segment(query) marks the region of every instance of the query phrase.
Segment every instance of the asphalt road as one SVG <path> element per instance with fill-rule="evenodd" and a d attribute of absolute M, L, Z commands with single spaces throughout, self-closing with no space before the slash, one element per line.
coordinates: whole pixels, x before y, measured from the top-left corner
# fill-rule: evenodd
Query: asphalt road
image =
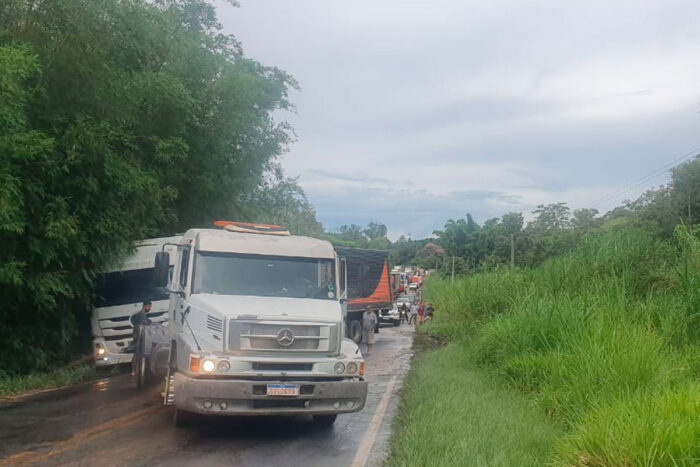
<path fill-rule="evenodd" d="M 370 384 L 366 407 L 359 413 L 340 415 L 332 428 L 321 428 L 313 424 L 310 417 L 218 418 L 204 421 L 193 428 L 176 428 L 172 422 L 172 408 L 160 406 L 159 387 L 143 392 L 136 391 L 129 375 L 121 375 L 74 388 L 47 393 L 18 401 L 0 402 L 0 465 L 184 465 L 303 466 L 371 466 L 381 464 L 388 451 L 392 420 L 398 404 L 398 391 L 409 368 L 413 333 L 411 327 L 405 324 L 398 327 L 383 327 L 377 337 L 373 354 L 366 358 L 366 378 Z"/>

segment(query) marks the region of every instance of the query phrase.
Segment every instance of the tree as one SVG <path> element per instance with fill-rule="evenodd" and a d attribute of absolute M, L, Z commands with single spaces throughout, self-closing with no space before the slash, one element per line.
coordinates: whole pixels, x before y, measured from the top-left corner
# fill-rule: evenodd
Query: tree
<path fill-rule="evenodd" d="M 671 181 L 670 185 L 672 192 L 672 200 L 674 212 L 681 217 L 686 224 L 689 225 L 700 223 L 700 156 L 697 156 L 691 160 L 671 169 Z"/>
<path fill-rule="evenodd" d="M 214 218 L 235 219 L 247 215 L 245 205 L 264 182 L 261 178 L 294 137 L 291 128 L 273 117 L 278 110 L 291 108 L 287 92 L 297 84 L 290 76 L 275 67 L 266 67 L 244 56 L 236 38 L 221 34 L 214 7 L 204 0 L 75 0 L 59 2 L 51 0 L 10 0 L 0 2 L 0 243 L 0 296 L 4 297 L 0 313 L 0 370 L 15 373 L 40 368 L 68 356 L 73 349 L 78 321 L 87 323 L 92 281 L 98 271 L 120 260 L 136 239 L 181 231 L 194 226 L 207 226 Z M 299 194 L 289 182 L 279 181 L 273 183 L 280 193 L 295 193 L 299 210 L 305 210 Z"/>
<path fill-rule="evenodd" d="M 598 210 L 594 208 L 583 208 L 574 210 L 574 215 L 571 221 L 571 226 L 576 229 L 587 230 L 594 227 L 599 223 L 595 217 L 597 216 Z"/>
<path fill-rule="evenodd" d="M 531 222 L 531 226 L 533 229 L 546 231 L 559 230 L 569 227 L 570 223 L 570 210 L 566 203 L 562 202 L 543 205 L 538 205 L 537 207 L 533 212 L 535 215 L 535 219 Z"/>
<path fill-rule="evenodd" d="M 244 206 L 246 211 L 242 220 L 282 225 L 296 235 L 304 235 L 318 237 L 323 234 L 323 227 L 316 217 L 316 213 L 313 207 L 309 202 L 304 191 L 299 185 L 297 178 L 289 178 L 285 176 L 281 166 L 275 164 L 263 178 L 259 186 L 251 195 L 249 200 Z"/>
<path fill-rule="evenodd" d="M 366 229 L 362 232 L 371 240 L 382 237 L 386 237 L 387 233 L 387 228 L 384 224 L 372 221 L 368 224 Z"/>
<path fill-rule="evenodd" d="M 524 223 L 524 219 L 522 213 L 510 212 L 502 216 L 500 224 L 502 233 L 504 235 L 516 235 L 520 233 L 523 227 Z"/>

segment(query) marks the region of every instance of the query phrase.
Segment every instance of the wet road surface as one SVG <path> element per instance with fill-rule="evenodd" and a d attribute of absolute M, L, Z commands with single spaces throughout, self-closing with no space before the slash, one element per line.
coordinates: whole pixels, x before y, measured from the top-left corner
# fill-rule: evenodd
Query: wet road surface
<path fill-rule="evenodd" d="M 366 406 L 361 412 L 339 416 L 331 429 L 316 426 L 309 416 L 290 417 L 218 418 L 206 420 L 191 428 L 176 428 L 172 422 L 173 409 L 160 406 L 159 386 L 144 392 L 136 391 L 129 375 L 121 375 L 74 388 L 36 396 L 17 402 L 0 402 L 0 465 L 234 465 L 257 466 L 372 466 L 381 464 L 388 451 L 391 425 L 398 403 L 398 391 L 409 368 L 413 333 L 412 328 L 405 324 L 398 327 L 383 327 L 377 337 L 372 356 L 366 357 L 366 379 L 370 383 Z"/>

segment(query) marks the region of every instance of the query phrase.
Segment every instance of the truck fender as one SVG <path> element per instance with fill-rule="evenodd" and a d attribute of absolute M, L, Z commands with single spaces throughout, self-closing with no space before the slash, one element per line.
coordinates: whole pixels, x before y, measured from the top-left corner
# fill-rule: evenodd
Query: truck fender
<path fill-rule="evenodd" d="M 359 351 L 359 347 L 352 339 L 348 338 L 343 338 L 342 342 L 341 340 L 340 354 L 346 358 L 353 358 L 361 355 Z"/>
<path fill-rule="evenodd" d="M 174 364 L 175 368 L 179 370 L 189 372 L 189 362 L 190 354 L 195 352 L 196 346 L 191 336 L 185 333 L 179 333 L 175 338 L 173 345 L 175 345 L 177 350 L 176 352 L 175 359 L 172 363 Z"/>

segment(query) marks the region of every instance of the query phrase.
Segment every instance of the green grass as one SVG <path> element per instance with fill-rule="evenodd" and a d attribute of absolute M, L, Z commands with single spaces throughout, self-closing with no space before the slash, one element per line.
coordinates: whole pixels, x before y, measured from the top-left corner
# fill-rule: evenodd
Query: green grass
<path fill-rule="evenodd" d="M 495 448 L 511 442 L 515 453 L 520 453 L 520 446 L 537 446 L 536 455 L 522 454 L 526 462 L 554 465 L 611 466 L 700 465 L 700 297 L 700 238 L 680 227 L 673 242 L 662 242 L 647 233 L 633 230 L 609 232 L 586 240 L 577 250 L 532 269 L 498 270 L 460 279 L 453 284 L 436 278 L 426 282 L 426 298 L 435 304 L 436 314 L 429 331 L 454 342 L 438 362 L 433 355 L 416 368 L 417 389 L 409 388 L 404 409 L 402 431 L 429 436 L 419 425 L 426 424 L 431 414 L 461 413 L 465 404 L 495 417 L 501 424 L 514 426 L 507 442 L 490 421 L 480 417 L 442 431 L 444 442 L 440 451 L 418 443 L 414 453 L 397 447 L 391 460 L 397 465 L 415 460 L 419 463 L 433 463 L 432 458 L 453 462 L 454 455 L 482 459 L 482 465 L 524 465 L 518 454 L 504 454 Z M 446 394 L 442 409 L 414 394 L 422 391 L 421 380 L 430 388 L 428 376 L 439 379 L 445 387 L 436 390 Z M 523 416 L 523 399 L 533 408 L 529 421 L 548 420 L 556 435 L 518 429 Z M 503 406 L 489 396 L 502 391 Z M 493 443 L 481 434 L 496 432 Z M 484 442 L 463 442 L 462 438 L 473 438 Z M 463 385 L 468 378 L 480 383 Z M 429 366 L 441 369 L 433 375 Z"/>
<path fill-rule="evenodd" d="M 444 348 L 428 352 L 408 378 L 403 393 L 401 414 L 395 427 L 393 448 L 388 464 L 392 466 L 512 466 L 541 466 L 550 457 L 553 444 L 559 432 L 555 426 L 546 422 L 536 408 L 524 397 L 503 387 L 485 372 L 477 368 L 463 345 L 453 343 Z"/>
<path fill-rule="evenodd" d="M 18 376 L 6 376 L 0 377 L 0 397 L 10 396 L 29 391 L 39 390 L 72 385 L 95 378 L 97 374 L 94 365 L 86 364 L 82 364 L 63 367 L 49 372 Z"/>

